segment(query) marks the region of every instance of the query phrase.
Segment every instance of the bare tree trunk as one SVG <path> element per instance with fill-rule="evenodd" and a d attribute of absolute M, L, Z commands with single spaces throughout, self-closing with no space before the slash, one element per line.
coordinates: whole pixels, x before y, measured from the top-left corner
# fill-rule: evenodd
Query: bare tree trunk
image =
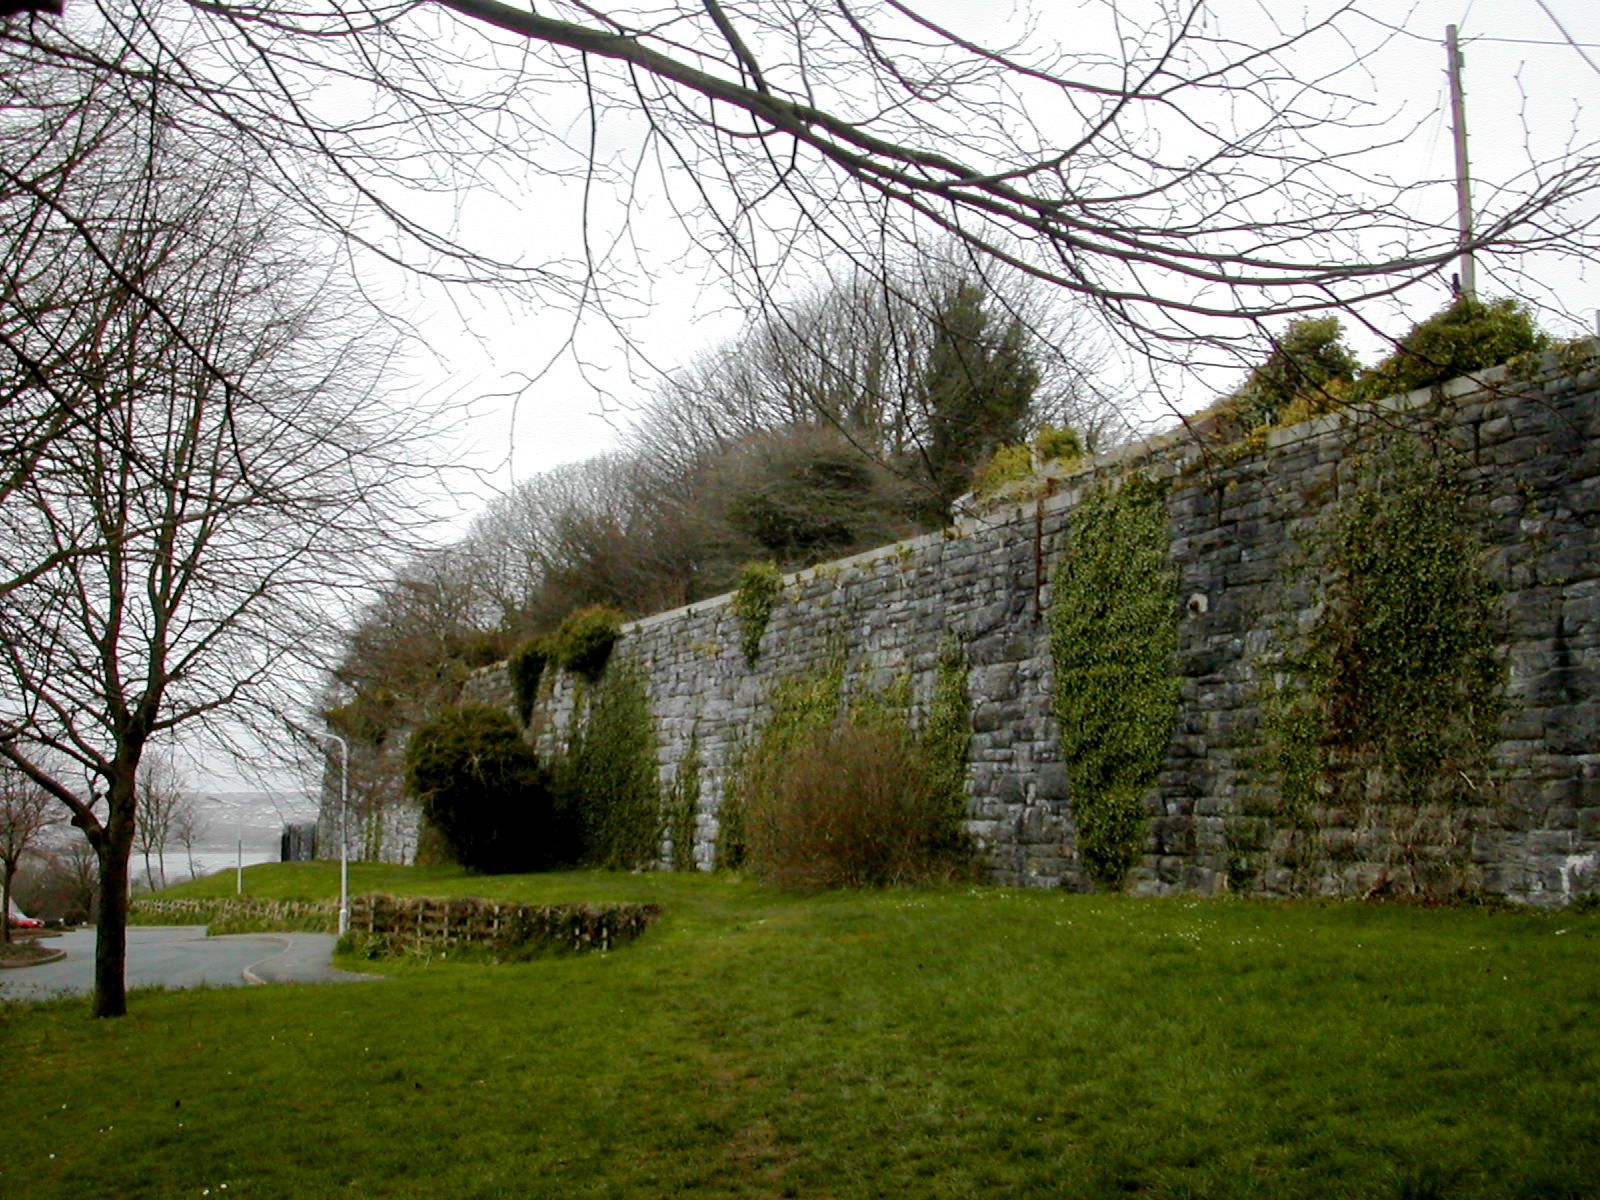
<path fill-rule="evenodd" d="M 14 871 L 7 866 L 3 873 L 3 897 L 0 897 L 0 942 L 8 944 L 12 941 L 10 914 L 11 910 L 11 899 Z"/>
<path fill-rule="evenodd" d="M 96 846 L 100 869 L 99 889 L 100 909 L 97 926 L 93 1012 L 94 1017 L 112 1017 L 125 1015 L 127 1010 L 125 968 L 129 872 L 132 831 L 126 820 L 119 820 L 113 814 L 105 835 Z"/>

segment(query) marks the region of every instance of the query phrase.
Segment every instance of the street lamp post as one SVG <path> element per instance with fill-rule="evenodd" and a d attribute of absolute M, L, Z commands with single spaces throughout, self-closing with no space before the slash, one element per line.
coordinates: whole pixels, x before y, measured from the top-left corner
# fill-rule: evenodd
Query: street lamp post
<path fill-rule="evenodd" d="M 348 932 L 349 916 L 348 881 L 348 744 L 342 736 L 332 733 L 324 733 L 324 737 L 338 743 L 341 751 L 340 796 L 340 902 L 338 918 L 338 932 L 341 937 Z"/>

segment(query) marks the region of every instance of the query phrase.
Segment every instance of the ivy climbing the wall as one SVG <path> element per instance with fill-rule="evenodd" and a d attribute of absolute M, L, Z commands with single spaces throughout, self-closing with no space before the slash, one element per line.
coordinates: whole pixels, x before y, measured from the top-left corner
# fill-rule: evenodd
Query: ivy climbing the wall
<path fill-rule="evenodd" d="M 695 826 L 701 792 L 699 738 L 697 730 L 691 736 L 687 750 L 680 763 L 667 799 L 666 822 L 671 845 L 671 866 L 674 871 L 694 871 L 696 867 L 694 852 Z"/>
<path fill-rule="evenodd" d="M 507 662 L 507 671 L 514 697 L 519 718 L 525 727 L 530 720 L 544 671 L 550 656 L 546 638 L 536 637 L 525 642 L 514 651 Z"/>
<path fill-rule="evenodd" d="M 777 564 L 771 561 L 747 562 L 741 569 L 737 586 L 730 607 L 739 621 L 741 650 L 748 666 L 754 667 L 759 657 L 760 644 L 781 592 L 782 576 Z"/>
<path fill-rule="evenodd" d="M 1301 650 L 1288 658 L 1279 709 L 1294 716 L 1266 726 L 1269 762 L 1277 768 L 1284 813 L 1301 825 L 1312 808 L 1333 807 L 1360 814 L 1370 806 L 1389 806 L 1387 825 L 1396 859 L 1418 891 L 1460 886 L 1460 869 L 1437 870 L 1415 857 L 1419 842 L 1455 842 L 1464 859 L 1466 843 L 1450 836 L 1451 815 L 1492 802 L 1493 753 L 1504 712 L 1507 673 L 1496 589 L 1484 573 L 1482 547 L 1468 519 L 1466 500 L 1446 470 L 1427 456 L 1413 436 L 1388 438 L 1368 462 L 1357 494 L 1337 509 L 1323 536 L 1331 583 L 1325 603 Z M 1422 838 L 1419 821 L 1435 825 Z"/>
<path fill-rule="evenodd" d="M 944 812 L 953 852 L 969 854 L 971 847 L 963 827 L 968 811 L 968 758 L 973 731 L 968 686 L 969 669 L 963 648 L 957 639 L 947 638 L 940 646 L 937 659 L 934 689 L 919 739 L 933 796 Z"/>
<path fill-rule="evenodd" d="M 1176 572 L 1170 561 L 1164 487 L 1137 475 L 1118 486 L 1101 486 L 1087 493 L 1072 514 L 1067 547 L 1055 572 L 1049 621 L 1064 761 L 1069 774 L 1078 852 L 1092 879 L 1107 886 L 1120 886 L 1140 856 L 1147 822 L 1143 794 L 1156 779 L 1177 713 L 1180 686 L 1174 663 L 1178 634 Z"/>
<path fill-rule="evenodd" d="M 657 739 L 643 673 L 630 662 L 613 666 L 586 697 L 580 696 L 575 705 L 566 754 L 556 773 L 565 807 L 574 824 L 582 861 L 612 869 L 636 869 L 652 865 L 659 853 L 662 809 L 657 763 Z"/>

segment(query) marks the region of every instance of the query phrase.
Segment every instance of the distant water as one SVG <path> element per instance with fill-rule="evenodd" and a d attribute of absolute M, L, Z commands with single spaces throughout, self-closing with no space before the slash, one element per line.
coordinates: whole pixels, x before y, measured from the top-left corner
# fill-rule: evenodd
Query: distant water
<path fill-rule="evenodd" d="M 235 868 L 241 858 L 244 866 L 280 861 L 281 837 L 284 825 L 317 820 L 317 801 L 304 792 L 198 792 L 199 829 L 193 853 L 195 874 L 202 876 Z M 189 856 L 181 845 L 165 847 L 165 877 L 170 884 L 190 875 Z M 144 857 L 135 849 L 130 866 L 139 885 L 146 885 Z"/>

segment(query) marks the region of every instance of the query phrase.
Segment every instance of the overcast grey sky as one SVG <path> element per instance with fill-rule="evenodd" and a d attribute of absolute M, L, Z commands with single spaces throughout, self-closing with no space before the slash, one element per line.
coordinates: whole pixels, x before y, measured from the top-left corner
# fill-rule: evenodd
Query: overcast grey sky
<path fill-rule="evenodd" d="M 1382 165 L 1399 181 L 1448 178 L 1454 170 L 1443 40 L 1447 23 L 1461 26 L 1475 195 L 1482 206 L 1536 163 L 1553 160 L 1568 146 L 1600 140 L 1600 5 L 1587 0 L 1422 0 L 1415 4 L 1373 4 L 1404 31 L 1343 81 L 1351 92 L 1366 87 L 1373 113 L 1392 113 L 1394 132 L 1416 127 Z M 431 384 L 474 399 L 467 437 L 478 464 L 493 470 L 493 483 L 502 487 L 556 464 L 605 450 L 649 390 L 649 373 L 636 358 L 629 369 L 614 332 L 593 321 L 579 331 L 573 352 L 561 349 L 573 330 L 568 312 L 522 311 L 498 296 L 467 303 L 465 323 L 435 296 L 422 297 L 437 362 L 418 365 Z M 653 365 L 669 369 L 737 331 L 739 318 L 712 271 L 680 269 L 672 260 L 683 247 L 670 215 L 652 210 L 634 228 L 647 253 L 665 266 L 630 312 L 629 334 Z M 1600 290 L 1594 263 L 1558 256 L 1539 261 L 1530 275 L 1510 274 L 1491 257 L 1480 263 L 1480 293 L 1532 295 L 1551 331 L 1568 337 L 1592 331 Z M 530 179 L 516 212 L 493 197 L 479 197 L 484 220 L 502 222 L 508 243 L 573 228 L 577 188 Z M 1004 32 L 1009 5 L 935 4 L 958 30 L 982 37 Z M 1224 31 L 1264 31 L 1264 6 L 1251 0 L 1219 0 L 1212 8 Z M 1371 320 L 1393 336 L 1446 299 L 1439 294 L 1411 293 L 1404 314 L 1373 308 Z M 1083 37 L 1070 4 L 1043 6 L 1037 35 L 1063 42 Z M 1453 195 L 1436 187 L 1417 196 L 1418 207 L 1443 224 L 1454 220 Z M 1382 351 L 1377 338 L 1353 329 L 1354 341 L 1369 360 Z M 1208 400 L 1203 383 L 1185 392 L 1190 405 Z"/>

